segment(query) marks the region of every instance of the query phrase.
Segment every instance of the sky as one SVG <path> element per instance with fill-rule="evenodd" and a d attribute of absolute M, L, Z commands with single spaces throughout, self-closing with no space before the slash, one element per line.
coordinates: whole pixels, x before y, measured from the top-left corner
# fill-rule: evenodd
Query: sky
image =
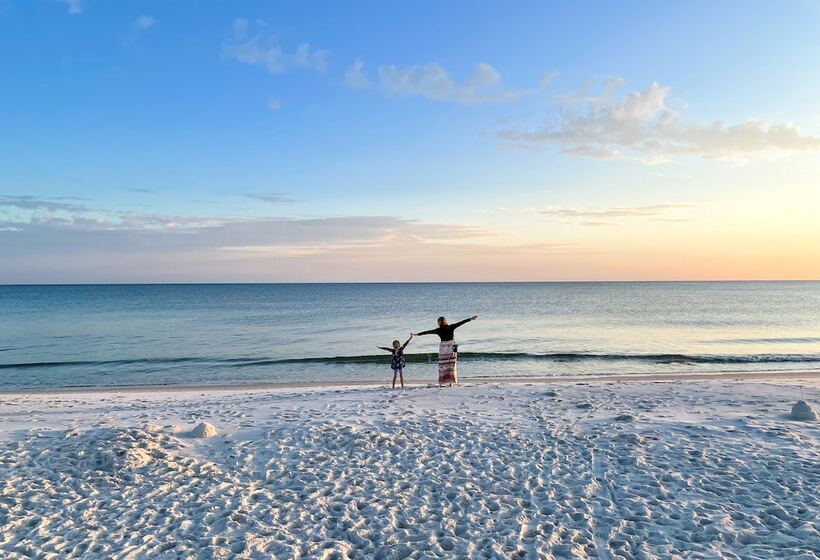
<path fill-rule="evenodd" d="M 414 2 L 210 1 L 0 0 L 0 283 L 446 281 L 820 279 L 820 11 L 817 1 L 559 2 L 418 1 Z"/>

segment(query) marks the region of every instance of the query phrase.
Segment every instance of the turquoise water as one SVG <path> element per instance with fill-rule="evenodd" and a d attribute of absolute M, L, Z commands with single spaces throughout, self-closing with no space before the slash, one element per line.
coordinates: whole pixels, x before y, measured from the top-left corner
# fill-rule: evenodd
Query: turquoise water
<path fill-rule="evenodd" d="M 628 283 L 337 284 L 21 286 L 0 286 L 0 390 L 59 387 L 326 382 L 386 379 L 390 373 L 388 356 L 375 348 L 398 338 L 404 340 L 409 332 L 433 328 L 437 316 L 444 314 L 453 321 L 478 313 L 480 318 L 456 331 L 461 353 L 461 378 L 568 376 L 586 374 L 664 373 L 820 369 L 820 282 L 638 282 Z M 412 341 L 406 377 L 412 380 L 434 380 L 437 337 L 427 336 Z"/>

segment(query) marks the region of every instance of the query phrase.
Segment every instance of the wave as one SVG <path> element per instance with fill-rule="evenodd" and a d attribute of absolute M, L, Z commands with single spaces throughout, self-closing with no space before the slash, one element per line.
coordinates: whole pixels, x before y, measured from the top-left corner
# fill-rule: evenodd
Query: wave
<path fill-rule="evenodd" d="M 758 354 L 736 355 L 692 355 L 668 353 L 634 354 L 623 354 L 576 352 L 540 353 L 509 352 L 461 352 L 458 359 L 468 361 L 536 361 L 569 362 L 599 361 L 612 362 L 635 362 L 665 364 L 742 364 L 765 363 L 805 363 L 820 362 L 820 354 Z M 230 358 L 190 357 L 124 359 L 95 361 L 87 360 L 12 363 L 0 364 L 0 369 L 11 369 L 73 367 L 134 366 L 189 364 L 198 363 L 214 367 L 253 367 L 306 364 L 389 364 L 389 354 L 370 355 L 319 357 L 279 358 L 262 357 Z M 406 361 L 410 363 L 435 363 L 438 357 L 435 353 L 406 354 Z"/>

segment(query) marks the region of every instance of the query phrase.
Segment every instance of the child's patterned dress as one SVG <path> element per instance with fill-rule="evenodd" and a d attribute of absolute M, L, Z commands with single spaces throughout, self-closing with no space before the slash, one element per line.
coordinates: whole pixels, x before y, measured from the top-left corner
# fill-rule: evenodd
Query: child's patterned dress
<path fill-rule="evenodd" d="M 406 361 L 403 353 L 404 347 L 400 347 L 399 349 L 392 350 L 391 369 L 395 371 L 402 369 L 406 366 Z"/>

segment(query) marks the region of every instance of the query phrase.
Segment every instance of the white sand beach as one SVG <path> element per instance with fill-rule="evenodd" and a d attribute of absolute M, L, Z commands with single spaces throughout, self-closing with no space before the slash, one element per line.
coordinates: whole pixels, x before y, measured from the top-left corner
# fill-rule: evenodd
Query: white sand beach
<path fill-rule="evenodd" d="M 372 387 L 43 393 L 0 395 L 0 558 L 568 558 L 629 559 L 713 558 L 820 558 L 820 422 L 791 420 L 790 407 L 803 396 L 817 410 L 820 399 L 820 378 L 797 378 L 684 380 L 603 380 L 463 385 L 449 390 L 415 385 L 403 391 Z"/>

